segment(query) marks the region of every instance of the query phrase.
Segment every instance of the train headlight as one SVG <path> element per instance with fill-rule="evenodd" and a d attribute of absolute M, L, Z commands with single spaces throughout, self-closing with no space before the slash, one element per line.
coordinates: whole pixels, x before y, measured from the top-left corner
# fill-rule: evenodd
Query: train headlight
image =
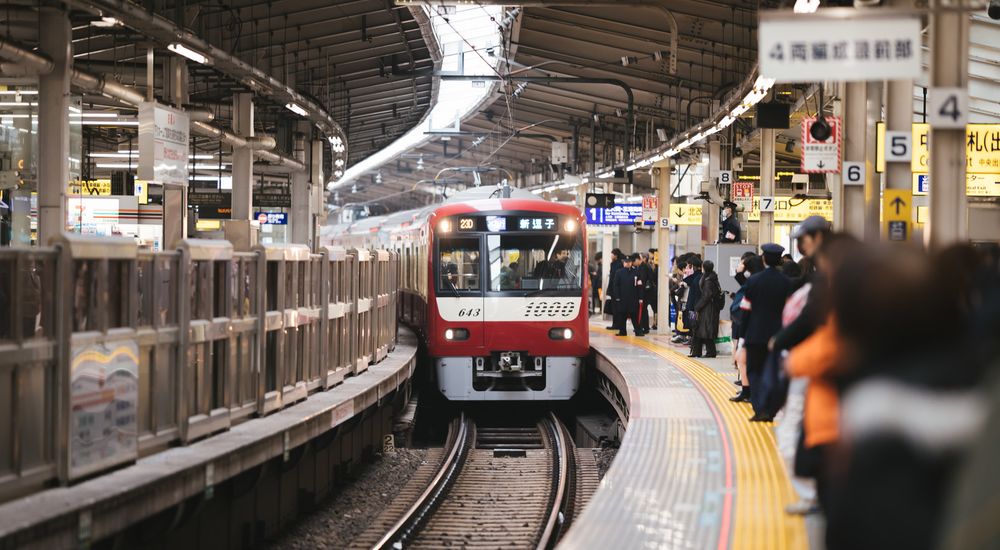
<path fill-rule="evenodd" d="M 451 341 L 458 341 L 467 340 L 469 337 L 469 330 L 462 328 L 449 328 L 444 331 L 444 336 L 446 340 Z"/>
<path fill-rule="evenodd" d="M 452 224 L 449 219 L 445 219 L 440 222 L 438 227 L 440 231 L 445 233 L 450 232 L 452 228 Z"/>
<path fill-rule="evenodd" d="M 564 232 L 569 232 L 571 233 L 576 231 L 577 227 L 577 222 L 572 219 L 566 219 L 563 225 Z"/>
<path fill-rule="evenodd" d="M 549 332 L 550 339 L 555 340 L 569 340 L 573 338 L 573 333 L 572 329 L 568 328 L 552 328 Z"/>

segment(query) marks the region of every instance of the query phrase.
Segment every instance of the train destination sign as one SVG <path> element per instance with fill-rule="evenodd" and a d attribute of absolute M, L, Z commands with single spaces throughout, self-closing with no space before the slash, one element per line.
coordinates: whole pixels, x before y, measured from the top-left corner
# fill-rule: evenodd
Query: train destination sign
<path fill-rule="evenodd" d="M 493 233 L 519 231 L 555 231 L 558 227 L 558 219 L 554 216 L 515 216 L 488 215 L 484 216 L 465 216 L 457 218 L 456 227 L 458 231 L 467 232 L 489 232 Z"/>

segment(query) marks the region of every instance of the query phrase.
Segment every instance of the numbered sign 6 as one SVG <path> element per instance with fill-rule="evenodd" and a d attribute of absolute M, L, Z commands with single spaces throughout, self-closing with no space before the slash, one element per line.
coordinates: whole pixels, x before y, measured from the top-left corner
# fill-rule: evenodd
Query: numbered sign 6
<path fill-rule="evenodd" d="M 928 92 L 928 119 L 932 127 L 942 129 L 965 129 L 968 118 L 968 91 L 963 88 L 931 88 Z"/>
<path fill-rule="evenodd" d="M 864 162 L 843 162 L 843 185 L 864 185 L 866 179 Z"/>
<path fill-rule="evenodd" d="M 910 130 L 904 131 L 886 131 L 885 134 L 884 154 L 886 162 L 910 162 L 912 154 L 912 135 Z"/>

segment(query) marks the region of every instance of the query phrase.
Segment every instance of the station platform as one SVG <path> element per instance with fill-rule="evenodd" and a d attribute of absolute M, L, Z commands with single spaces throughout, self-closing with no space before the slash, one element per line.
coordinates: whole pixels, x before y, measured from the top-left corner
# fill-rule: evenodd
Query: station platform
<path fill-rule="evenodd" d="M 749 423 L 752 412 L 748 404 L 729 402 L 735 387 L 725 358 L 712 365 L 686 357 L 686 349 L 671 345 L 667 335 L 651 334 L 643 338 L 614 336 L 601 325 L 591 324 L 591 341 L 598 373 L 605 381 L 605 391 L 612 386 L 620 391 L 617 408 L 627 427 L 615 459 L 590 503 L 559 546 L 565 549 L 590 548 L 809 548 L 812 529 L 802 517 L 786 515 L 783 508 L 796 499 L 777 448 L 771 423 Z"/>
<path fill-rule="evenodd" d="M 0 505 L 0 548 L 84 548 L 91 542 L 117 537 L 122 547 L 171 547 L 170 542 L 133 539 L 134 533 L 120 533 L 172 507 L 179 507 L 178 518 L 184 515 L 183 503 L 195 497 L 199 520 L 176 523 L 181 539 L 209 541 L 212 548 L 253 546 L 239 526 L 254 518 L 269 533 L 292 519 L 305 494 L 318 500 L 333 487 L 339 464 L 359 460 L 363 447 L 380 440 L 391 420 L 391 412 L 377 407 L 410 380 L 416 365 L 417 345 L 415 334 L 400 327 L 395 348 L 384 359 L 328 390 L 312 393 L 309 398 L 267 416 L 246 421 L 229 430 L 185 446 L 173 448 L 141 458 L 131 465 L 70 486 L 51 488 Z M 269 467 L 281 473 L 274 481 L 267 481 Z M 236 490 L 231 483 L 239 477 L 242 489 Z M 347 435 L 335 439 L 338 429 Z"/>

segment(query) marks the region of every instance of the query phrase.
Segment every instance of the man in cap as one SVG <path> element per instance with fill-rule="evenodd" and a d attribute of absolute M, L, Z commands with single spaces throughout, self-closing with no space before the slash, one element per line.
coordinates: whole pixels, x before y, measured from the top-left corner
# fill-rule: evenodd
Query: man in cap
<path fill-rule="evenodd" d="M 723 221 L 720 228 L 720 243 L 739 243 L 741 240 L 741 228 L 736 215 L 737 204 L 729 201 L 725 201 L 722 215 Z"/>
<path fill-rule="evenodd" d="M 762 255 L 766 268 L 748 279 L 740 308 L 744 311 L 743 327 L 744 349 L 740 352 L 745 354 L 750 387 L 759 387 L 760 377 L 763 372 L 768 353 L 768 345 L 772 337 L 782 328 L 782 312 L 791 287 L 791 282 L 777 268 L 781 263 L 781 258 L 784 248 L 776 244 L 770 243 L 762 246 Z M 772 417 L 756 409 L 751 421 L 771 421 Z"/>
<path fill-rule="evenodd" d="M 644 336 L 644 332 L 640 328 L 638 320 L 639 304 L 643 283 L 634 264 L 637 260 L 637 254 L 623 257 L 623 267 L 617 271 L 611 284 L 614 306 L 614 324 L 618 329 L 618 336 L 626 336 L 626 319 L 630 319 L 636 336 Z"/>

